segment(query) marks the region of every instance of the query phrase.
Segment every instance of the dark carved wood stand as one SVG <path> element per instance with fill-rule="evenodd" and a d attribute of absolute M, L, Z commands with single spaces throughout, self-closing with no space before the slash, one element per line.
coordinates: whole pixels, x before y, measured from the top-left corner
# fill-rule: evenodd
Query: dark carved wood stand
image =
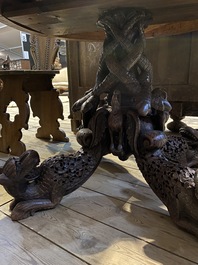
<path fill-rule="evenodd" d="M 167 207 L 171 217 L 178 226 L 198 236 L 198 180 L 196 169 L 198 162 L 196 158 L 197 131 L 188 127 L 181 129 L 182 136 L 167 136 L 164 131 L 164 125 L 168 118 L 171 108 L 164 91 L 152 88 L 152 66 L 144 54 L 145 41 L 144 34 L 144 29 L 152 18 L 148 10 L 137 8 L 120 8 L 106 11 L 99 16 L 98 25 L 102 27 L 106 34 L 95 86 L 73 105 L 73 111 L 81 110 L 84 128 L 77 133 L 77 140 L 82 146 L 81 150 L 73 154 L 67 155 L 61 155 L 50 158 L 39 164 L 39 154 L 33 150 L 26 151 L 19 158 L 10 158 L 3 167 L 0 177 L 0 184 L 15 198 L 10 207 L 12 220 L 17 220 L 28 217 L 36 211 L 53 208 L 59 203 L 63 196 L 73 191 L 82 185 L 91 175 L 97 167 L 102 157 L 106 154 L 111 153 L 117 156 L 122 160 L 126 160 L 130 155 L 134 155 L 141 172 L 152 189 Z"/>

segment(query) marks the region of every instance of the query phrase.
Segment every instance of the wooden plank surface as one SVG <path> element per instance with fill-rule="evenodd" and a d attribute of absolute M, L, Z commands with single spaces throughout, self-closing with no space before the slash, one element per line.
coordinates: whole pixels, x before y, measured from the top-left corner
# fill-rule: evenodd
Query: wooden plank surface
<path fill-rule="evenodd" d="M 35 264 L 40 265 L 55 265 L 53 264 L 61 265 L 65 265 L 66 263 L 70 265 L 85 265 L 86 263 L 80 260 L 61 248 L 56 245 L 52 243 L 48 240 L 31 231 L 31 230 L 16 222 L 13 222 L 0 211 L 0 255 L 1 265 L 31 265 Z"/>
<path fill-rule="evenodd" d="M 11 201 L 13 199 L 5 190 L 1 185 L 0 187 L 0 206 L 8 202 L 9 201 Z"/>
<path fill-rule="evenodd" d="M 116 196 L 116 198 L 120 199 L 120 200 L 129 202 L 134 204 L 148 209 L 152 209 L 153 211 L 160 212 L 164 214 L 168 214 L 166 208 L 148 186 L 135 184 L 123 181 L 118 179 L 112 178 L 108 175 L 104 175 L 100 173 L 99 174 L 97 170 L 94 174 L 83 186 L 91 190 L 94 190 L 98 192 L 112 197 Z"/>
<path fill-rule="evenodd" d="M 144 241 L 116 229 L 111 226 L 108 226 L 91 218 L 60 206 L 59 205 L 56 209 L 38 213 L 33 217 L 28 218 L 27 220 L 21 221 L 22 224 L 38 233 L 49 240 L 52 241 L 63 249 L 64 249 L 88 263 L 96 265 L 121 265 L 119 264 L 127 265 L 131 264 L 142 265 L 167 264 L 174 265 L 182 263 L 183 264 L 193 264 L 193 262 L 179 257 L 160 248 L 157 249 L 157 256 L 156 253 L 156 247 Z M 1 209 L 5 211 L 5 206 Z"/>
<path fill-rule="evenodd" d="M 69 195 L 64 197 L 61 204 L 73 210 L 83 214 L 101 222 L 109 225 L 131 235 L 141 239 L 165 250 L 172 252 L 174 249 L 174 254 L 198 263 L 197 246 L 197 240 L 190 235 L 176 227 L 172 222 L 168 216 L 162 215 L 127 202 L 123 202 L 117 199 L 115 191 L 115 198 L 109 197 L 102 194 L 82 188 Z M 174 243 L 178 240 L 179 247 Z"/>

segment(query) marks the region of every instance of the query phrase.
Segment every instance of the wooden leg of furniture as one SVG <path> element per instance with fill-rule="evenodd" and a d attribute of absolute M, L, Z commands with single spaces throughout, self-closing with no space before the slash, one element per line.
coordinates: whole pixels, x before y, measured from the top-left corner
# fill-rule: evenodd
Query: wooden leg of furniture
<path fill-rule="evenodd" d="M 63 141 L 67 142 L 70 140 L 66 136 L 65 132 L 59 129 L 60 123 L 56 120 L 60 119 L 58 118 L 63 119 L 63 109 L 62 104 L 59 98 L 59 93 L 55 90 L 51 89 L 53 90 L 47 91 L 40 91 L 30 92 L 31 98 L 30 102 L 33 113 L 33 116 L 37 116 L 40 120 L 39 122 L 41 127 L 37 130 L 37 132 L 36 137 L 41 138 L 47 139 L 51 139 L 51 138 L 55 141 Z"/>
<path fill-rule="evenodd" d="M 28 94 L 22 90 L 23 76 L 6 76 L 1 78 L 2 88 L 0 92 L 0 106 L 2 106 L 0 110 L 0 122 L 2 126 L 1 130 L 0 145 L 0 152 L 9 153 L 13 155 L 19 155 L 23 153 L 26 149 L 24 143 L 20 141 L 22 137 L 21 128 L 28 129 L 29 110 L 28 101 Z M 10 120 L 10 115 L 7 111 L 7 108 L 10 102 L 13 101 L 16 103 L 19 113 L 15 116 L 13 121 Z"/>

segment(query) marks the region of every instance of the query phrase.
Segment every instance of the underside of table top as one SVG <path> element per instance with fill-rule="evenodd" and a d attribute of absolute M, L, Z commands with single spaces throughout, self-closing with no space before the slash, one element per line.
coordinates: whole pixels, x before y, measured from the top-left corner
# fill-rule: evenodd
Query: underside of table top
<path fill-rule="evenodd" d="M 104 39 L 104 31 L 97 27 L 96 23 L 99 16 L 104 10 L 117 7 L 143 7 L 149 9 L 153 15 L 153 20 L 150 26 L 146 32 L 147 36 L 164 35 L 171 34 L 171 31 L 176 34 L 186 32 L 194 31 L 198 29 L 198 0 L 116 0 L 112 1 L 108 0 L 44 0 L 0 0 L 0 21 L 8 25 L 18 29 L 48 36 L 52 36 L 63 37 L 69 39 Z"/>

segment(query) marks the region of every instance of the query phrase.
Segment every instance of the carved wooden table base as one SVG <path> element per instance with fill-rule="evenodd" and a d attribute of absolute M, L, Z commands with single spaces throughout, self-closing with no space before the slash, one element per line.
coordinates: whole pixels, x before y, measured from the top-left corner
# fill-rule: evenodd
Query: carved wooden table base
<path fill-rule="evenodd" d="M 63 131 L 59 130 L 59 124 L 57 119 L 63 119 L 63 108 L 58 96 L 59 95 L 57 91 L 53 89 L 52 80 L 56 72 L 52 71 L 0 71 L 0 82 L 1 86 L 0 91 L 0 122 L 2 126 L 0 141 L 0 152 L 9 153 L 15 155 L 20 155 L 26 150 L 25 145 L 21 140 L 22 137 L 21 128 L 28 129 L 28 121 L 30 112 L 28 103 L 29 93 L 31 96 L 31 106 L 34 116 L 38 116 L 40 125 L 41 126 L 38 130 L 36 136 L 40 138 L 53 138 L 53 140 L 68 141 L 68 139 Z M 11 121 L 8 113 L 7 112 L 7 107 L 11 101 L 14 101 L 19 109 L 19 113 L 15 117 L 14 121 Z"/>
<path fill-rule="evenodd" d="M 197 152 L 198 140 L 198 132 L 188 127 L 183 128 L 181 132 L 183 136 L 168 136 L 164 131 L 164 125 L 168 118 L 171 107 L 163 90 L 156 88 L 152 89 L 152 66 L 144 54 L 145 41 L 144 30 L 151 18 L 150 12 L 140 8 L 119 8 L 106 11 L 99 17 L 98 23 L 105 31 L 106 35 L 95 86 L 73 105 L 73 111 L 81 110 L 83 118 L 83 128 L 77 132 L 77 141 L 83 146 L 78 152 L 68 155 L 61 154 L 47 159 L 40 164 L 39 154 L 33 150 L 26 151 L 19 158 L 10 158 L 1 170 L 0 183 L 15 198 L 10 206 L 12 220 L 18 220 L 33 215 L 35 211 L 53 208 L 61 201 L 62 197 L 80 187 L 92 174 L 99 164 L 102 157 L 109 153 L 117 156 L 122 160 L 126 160 L 130 155 L 134 155 L 138 166 L 148 184 L 168 209 L 171 217 L 175 224 L 198 237 L 198 176 L 197 172 L 198 164 Z M 41 126 L 39 133 L 48 137 L 48 135 Z"/>

